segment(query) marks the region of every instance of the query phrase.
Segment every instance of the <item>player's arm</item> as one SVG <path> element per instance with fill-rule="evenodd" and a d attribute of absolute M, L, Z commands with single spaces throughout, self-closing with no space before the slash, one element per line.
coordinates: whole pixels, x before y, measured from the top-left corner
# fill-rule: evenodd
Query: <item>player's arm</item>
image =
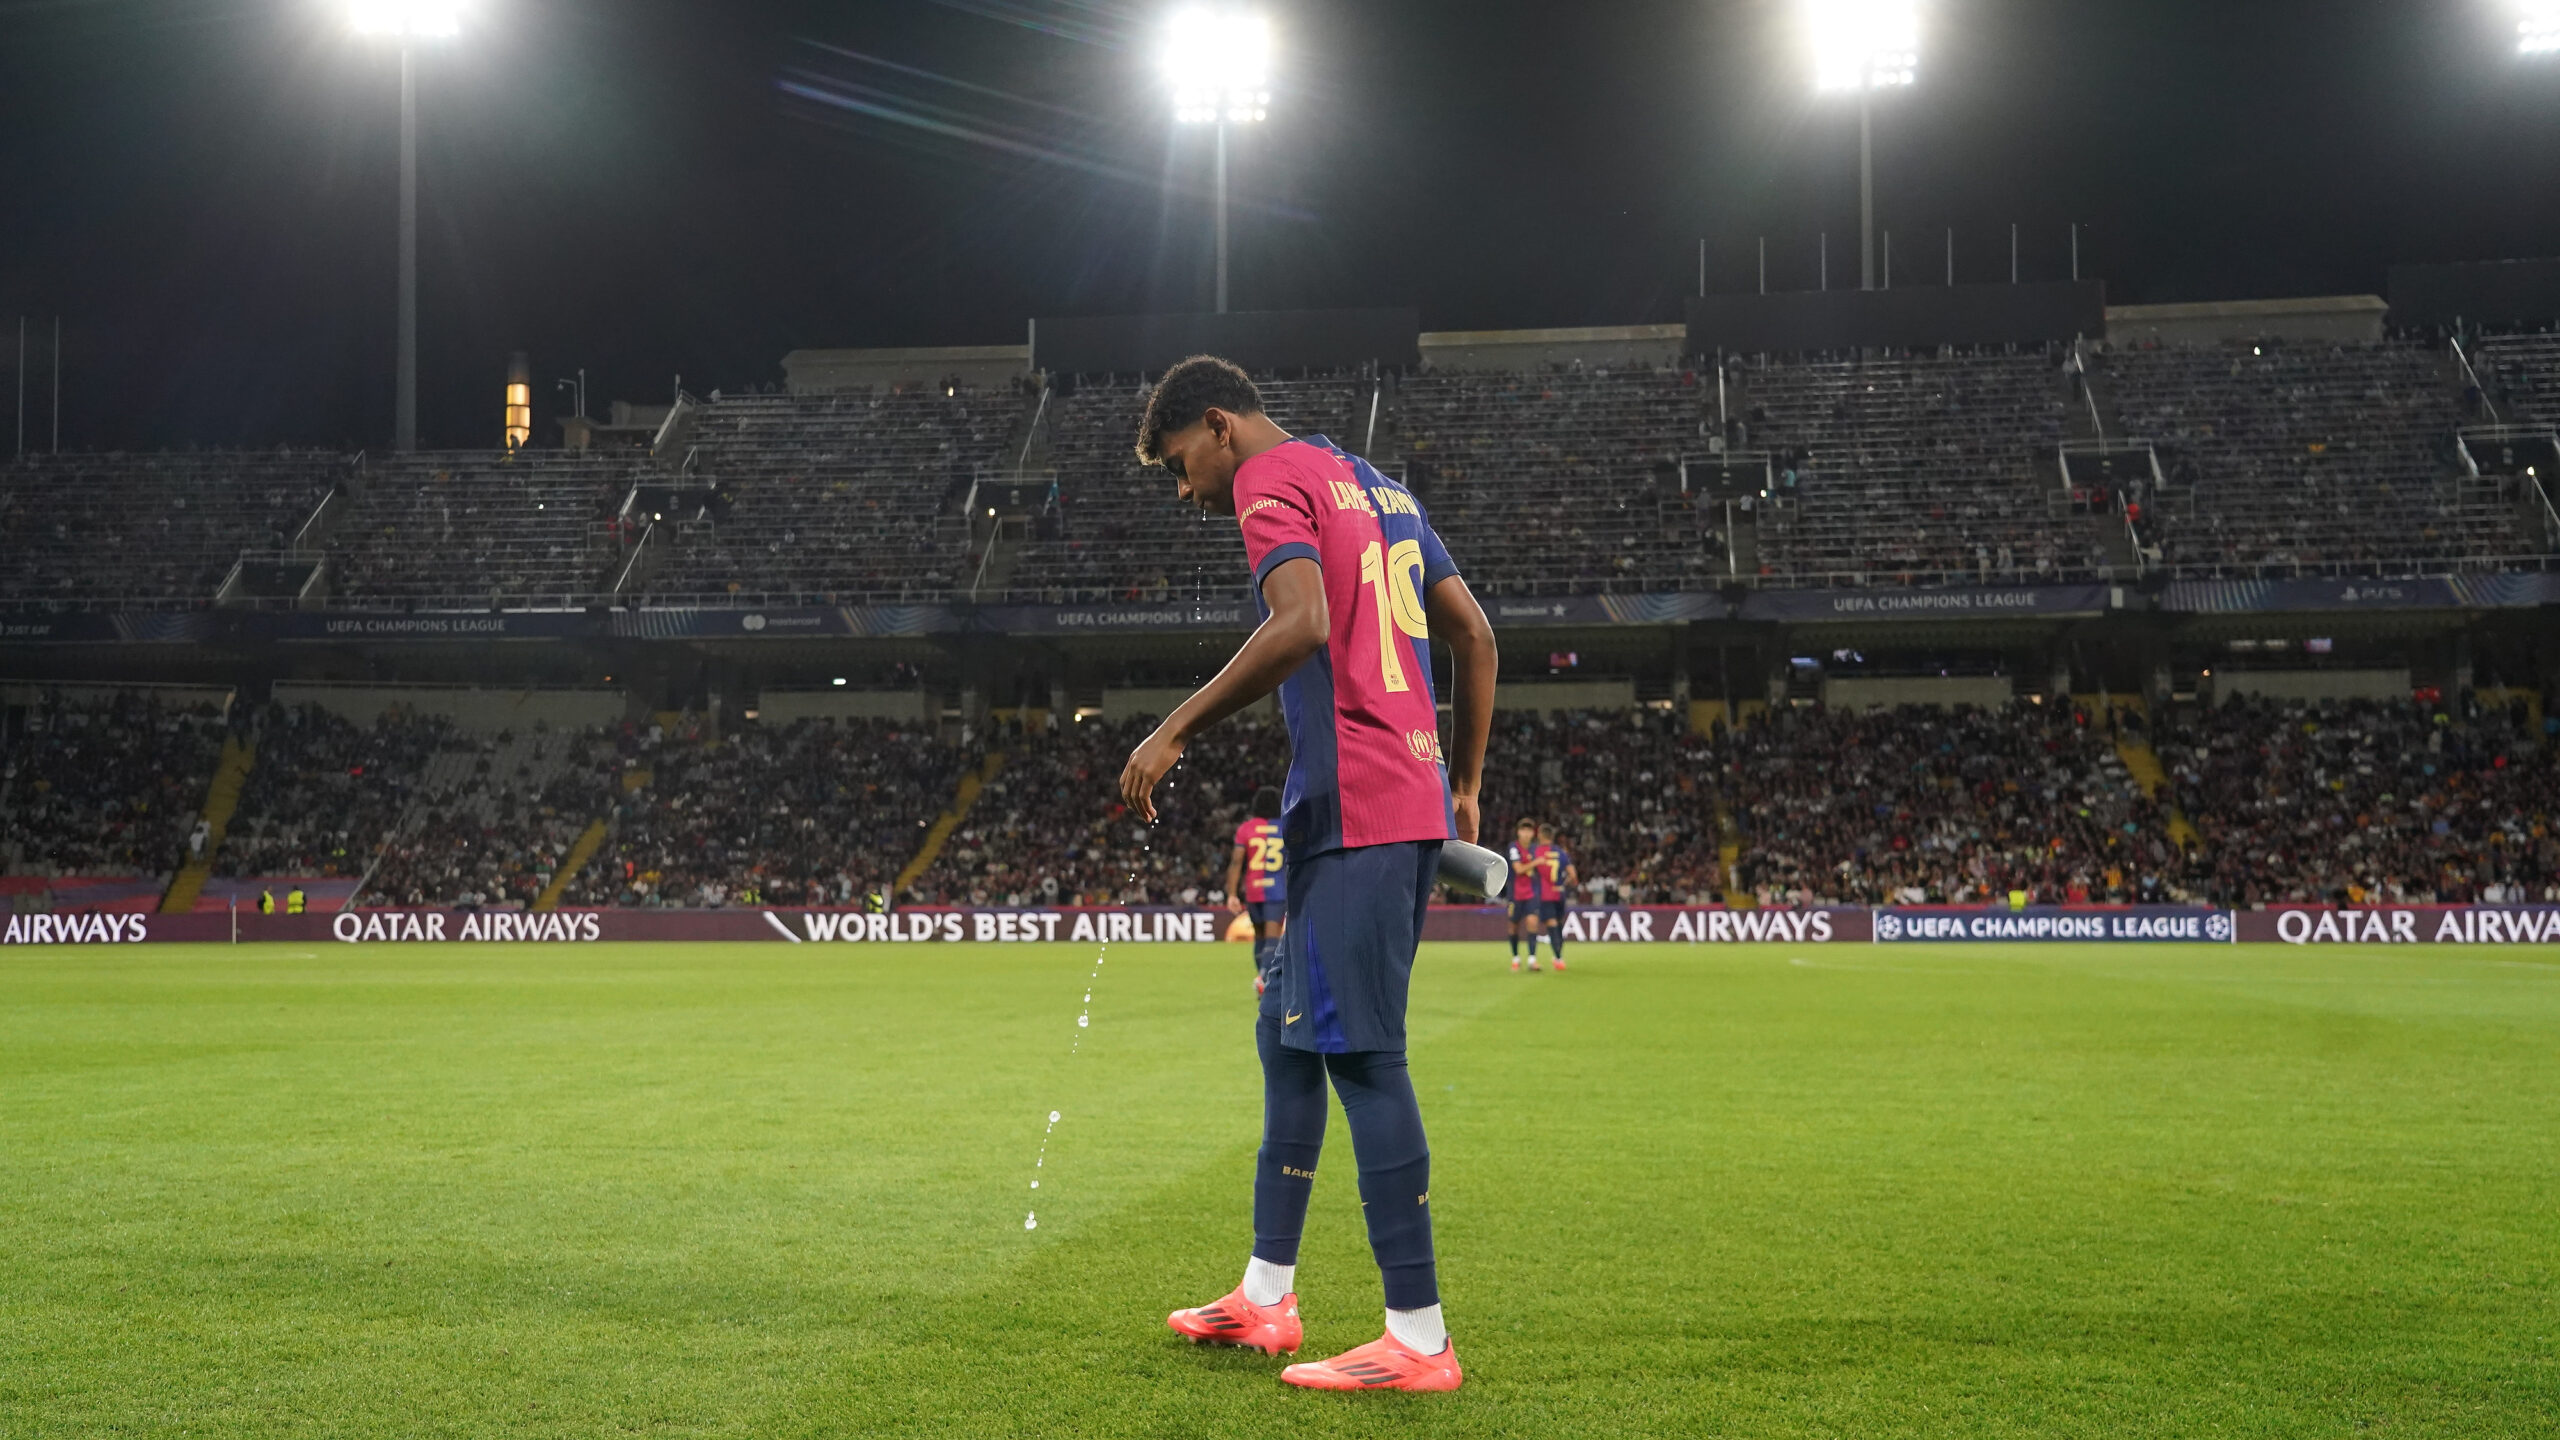
<path fill-rule="evenodd" d="M 1198 733 L 1271 693 L 1328 642 L 1330 623 L 1321 567 L 1312 559 L 1290 558 L 1272 568 L 1261 584 L 1263 600 L 1270 613 L 1218 675 L 1182 703 L 1131 755 L 1120 781 L 1124 799 L 1131 809 L 1150 822 L 1157 818 L 1151 792 Z"/>
<path fill-rule="evenodd" d="M 1241 843 L 1232 846 L 1230 861 L 1226 874 L 1225 888 L 1229 913 L 1240 913 L 1244 905 L 1240 892 L 1243 864 L 1246 857 L 1246 849 Z"/>
<path fill-rule="evenodd" d="M 1479 795 L 1495 695 L 1499 653 L 1491 628 L 1479 605 L 1460 577 L 1448 576 L 1430 587 L 1426 597 L 1426 614 L 1432 637 L 1448 645 L 1453 658 L 1452 723 L 1444 748 L 1457 839 L 1474 844 L 1480 825 Z"/>

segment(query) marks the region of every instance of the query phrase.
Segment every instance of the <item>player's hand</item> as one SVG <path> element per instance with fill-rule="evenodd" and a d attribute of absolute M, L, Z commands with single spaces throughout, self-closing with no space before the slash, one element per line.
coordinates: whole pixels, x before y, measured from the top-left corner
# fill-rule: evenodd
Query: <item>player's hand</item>
<path fill-rule="evenodd" d="M 1245 904 L 1240 897 L 1231 894 L 1227 902 L 1227 909 L 1230 914 L 1240 914 L 1244 912 Z"/>
<path fill-rule="evenodd" d="M 1186 745 L 1160 728 L 1134 749 L 1120 778 L 1121 793 L 1127 806 L 1150 824 L 1158 818 L 1151 794 L 1158 783 L 1182 757 Z"/>
<path fill-rule="evenodd" d="M 1476 843 L 1480 825 L 1480 800 L 1475 794 L 1452 794 L 1452 804 L 1455 838 L 1470 845 Z"/>

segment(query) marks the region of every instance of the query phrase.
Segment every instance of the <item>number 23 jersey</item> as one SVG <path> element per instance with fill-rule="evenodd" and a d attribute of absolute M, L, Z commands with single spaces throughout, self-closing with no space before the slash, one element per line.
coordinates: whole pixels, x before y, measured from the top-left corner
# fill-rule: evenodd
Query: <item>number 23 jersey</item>
<path fill-rule="evenodd" d="M 1409 490 L 1317 435 L 1283 443 L 1245 462 L 1236 475 L 1235 500 L 1261 618 L 1270 615 L 1260 590 L 1272 569 L 1291 559 L 1314 559 L 1322 569 L 1330 622 L 1329 641 L 1280 686 L 1281 704 L 1293 751 L 1283 802 L 1282 831 L 1292 862 L 1335 849 L 1454 837 L 1432 685 L 1424 594 L 1458 570 Z"/>

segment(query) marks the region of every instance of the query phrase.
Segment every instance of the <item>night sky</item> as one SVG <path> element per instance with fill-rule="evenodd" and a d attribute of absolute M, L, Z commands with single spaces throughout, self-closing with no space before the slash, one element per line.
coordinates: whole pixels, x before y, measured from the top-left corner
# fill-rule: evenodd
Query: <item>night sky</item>
<path fill-rule="evenodd" d="M 432 445 L 493 445 L 505 353 L 532 352 L 547 441 L 553 378 L 585 365 L 596 401 L 776 382 L 791 347 L 1018 342 L 1027 316 L 1207 307 L 1207 138 L 1172 127 L 1150 52 L 1163 7 L 1042 1 L 484 0 L 469 32 L 422 57 L 422 438 Z M 1918 85 L 1879 111 L 1879 207 L 1906 283 L 1942 279 L 1945 228 L 1956 229 L 1960 279 L 2006 279 L 2008 224 L 2025 226 L 2028 278 L 2066 274 L 2068 224 L 2084 224 L 2084 266 L 2118 303 L 2381 290 L 2389 263 L 2560 253 L 2560 67 L 2516 63 L 2501 0 L 1937 0 Z M 1711 289 L 1751 289 L 1756 236 L 1770 238 L 1774 288 L 1811 287 L 1818 232 L 1833 234 L 1834 284 L 1855 283 L 1855 110 L 1813 98 L 1780 0 L 1549 0 L 1545 3 L 1268 0 L 1284 50 L 1272 122 L 1236 146 L 1235 308 L 1413 304 L 1431 329 L 1674 321 L 1708 239 Z M 65 447 L 385 444 L 391 423 L 397 62 L 320 0 L 0 0 L 0 321 L 34 315 L 30 440 L 45 442 L 51 316 L 65 317 Z"/>

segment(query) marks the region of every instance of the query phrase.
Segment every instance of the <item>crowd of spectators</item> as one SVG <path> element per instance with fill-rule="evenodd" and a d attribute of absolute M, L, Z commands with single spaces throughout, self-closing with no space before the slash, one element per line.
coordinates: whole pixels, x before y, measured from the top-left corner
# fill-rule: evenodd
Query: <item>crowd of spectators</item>
<path fill-rule="evenodd" d="M 1286 736 L 1276 721 L 1254 715 L 1235 718 L 1199 737 L 1157 791 L 1158 821 L 1151 826 L 1125 809 L 1116 782 L 1129 754 L 1157 723 L 1151 715 L 1108 720 L 1097 717 L 1020 731 L 1002 741 L 1007 759 L 917 887 L 919 898 L 974 904 L 1126 903 L 1156 904 L 1224 902 L 1224 875 L 1234 833 L 1258 787 L 1281 785 L 1289 765 Z"/>
<path fill-rule="evenodd" d="M 8 715 L 0 771 L 0 867 L 6 874 L 51 877 L 166 876 L 183 864 L 198 839 L 194 830 L 228 730 L 221 710 L 209 701 L 167 701 L 146 691 L 89 696 L 47 689 Z"/>
<path fill-rule="evenodd" d="M 1576 902 L 1711 904 L 1723 900 L 1724 879 L 1715 791 L 1714 746 L 1674 710 L 1647 708 L 1610 712 L 1497 711 L 1480 800 L 1480 843 L 1500 851 L 1511 845 L 1518 821 L 1533 818 L 1550 828 L 1573 861 L 1579 886 Z"/>
<path fill-rule="evenodd" d="M 557 731 L 539 721 L 526 732 L 449 733 L 429 762 L 420 785 L 420 802 L 381 846 L 379 867 L 363 893 L 370 903 L 516 908 L 533 906 L 584 830 L 607 813 L 618 791 L 622 765 L 614 739 L 599 730 Z"/>
<path fill-rule="evenodd" d="M 607 589 L 619 550 L 609 525 L 631 487 L 635 465 L 626 459 L 576 452 L 524 450 L 505 455 L 437 454 L 393 457 L 371 464 L 358 484 L 350 510 L 335 526 L 328 545 L 328 579 L 333 600 L 352 605 L 511 607 L 573 603 Z"/>
<path fill-rule="evenodd" d="M 1730 368 L 1745 405 L 1732 440 L 1738 450 L 1772 455 L 1775 492 L 1757 527 L 1758 569 L 1765 583 L 1820 585 L 2050 583 L 2100 578 L 2108 572 L 2103 544 L 2088 517 L 2076 515 L 2057 475 L 2044 469 L 2059 452 L 2068 413 L 2067 351 L 1874 354 L 1840 359 L 1775 359 Z"/>
<path fill-rule="evenodd" d="M 1395 410 L 1411 486 L 1472 586 L 1492 594 L 1698 589 L 1725 577 L 1728 568 L 1722 504 L 1703 505 L 1682 488 L 1682 456 L 1704 450 L 1710 389 L 1693 370 L 1639 367 L 1542 373 L 1432 373 L 1408 377 L 1397 386 Z"/>
<path fill-rule="evenodd" d="M 1051 395 L 1044 422 L 1056 486 L 1034 514 L 1006 585 L 1013 599 L 1029 604 L 1231 599 L 1247 584 L 1241 538 L 1232 520 L 1209 518 L 1178 500 L 1171 477 L 1160 468 L 1138 466 L 1134 456 L 1136 429 L 1149 389 L 1142 381 L 1106 379 L 1062 388 Z M 1359 443 L 1347 430 L 1374 383 L 1346 375 L 1259 381 L 1266 414 L 1294 435 L 1322 434 L 1347 447 Z"/>
<path fill-rule="evenodd" d="M 208 605 L 243 552 L 283 552 L 334 486 L 350 472 L 347 456 L 304 452 L 161 454 L 30 455 L 0 466 L 0 595 L 17 602 L 74 602 L 155 607 Z"/>
<path fill-rule="evenodd" d="M 214 866 L 224 876 L 299 875 L 339 878 L 363 874 L 381 844 L 395 833 L 417 799 L 430 759 L 455 736 L 449 720 L 392 711 L 362 725 L 317 704 L 268 704 L 243 718 L 256 755 Z"/>
<path fill-rule="evenodd" d="M 733 603 L 778 604 L 945 598 L 971 580 L 969 524 L 958 506 L 976 472 L 998 466 L 1025 403 L 1017 388 L 984 389 L 955 384 L 810 395 L 748 395 L 716 399 L 705 408 L 693 436 L 694 475 L 720 487 L 717 513 L 665 519 L 667 554 L 645 587 L 651 596 Z"/>
<path fill-rule="evenodd" d="M 572 906 L 862 905 L 885 892 L 920 845 L 934 818 L 952 804 L 960 775 L 980 761 L 976 744 L 950 744 L 914 721 L 846 719 L 752 725 L 714 738 L 694 729 L 627 728 L 616 740 L 622 770 L 642 782 L 623 792 L 608 843 L 575 878 L 562 904 Z"/>
<path fill-rule="evenodd" d="M 2023 891 L 2040 903 L 2149 903 L 2180 898 L 2172 879 L 2181 862 L 2160 814 L 2126 770 L 2106 721 L 2064 702 L 2041 705 L 2020 702 L 2004 709 L 1908 707 L 1868 710 L 1785 707 L 1724 737 L 1714 752 L 1720 790 L 1742 836 L 1737 885 L 1761 904 L 1984 904 Z"/>
<path fill-rule="evenodd" d="M 2452 441 L 2463 416 L 2443 351 L 2413 340 L 2366 345 L 2119 348 L 2104 363 L 2125 432 L 2158 447 L 2164 484 L 2133 493 L 2136 534 L 2151 557 L 2178 573 L 2217 577 L 2311 574 L 2400 574 L 2522 555 L 2545 548 L 2516 532 L 2510 481 L 2466 475 L 2456 461 Z"/>
<path fill-rule="evenodd" d="M 2164 728 L 2157 747 L 2179 804 L 2202 835 L 2187 885 L 2214 903 L 2242 906 L 2281 902 L 2386 903 L 2560 901 L 2560 769 L 2549 737 L 2535 735 L 2526 704 L 2425 704 L 2409 701 L 2287 702 L 2240 697 L 2220 706 L 2179 714 Z"/>

